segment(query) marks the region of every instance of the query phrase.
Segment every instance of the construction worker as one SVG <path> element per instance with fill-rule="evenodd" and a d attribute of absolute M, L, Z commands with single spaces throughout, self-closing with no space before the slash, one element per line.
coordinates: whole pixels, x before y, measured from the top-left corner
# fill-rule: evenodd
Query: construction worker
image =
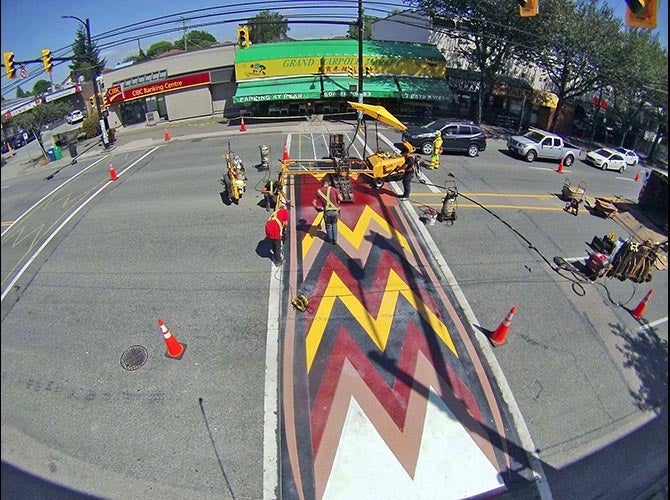
<path fill-rule="evenodd" d="M 337 242 L 337 226 L 339 218 L 340 203 L 343 201 L 343 196 L 335 187 L 330 185 L 330 178 L 327 174 L 322 181 L 322 185 L 317 191 L 312 203 L 313 207 L 318 211 L 324 213 L 324 219 L 328 241 L 335 245 Z"/>
<path fill-rule="evenodd" d="M 281 189 L 281 185 L 279 181 L 270 179 L 266 183 L 262 189 L 261 194 L 262 192 L 265 202 L 265 208 L 268 213 L 275 210 L 277 203 L 277 198 L 278 194 Z"/>
<path fill-rule="evenodd" d="M 443 143 L 440 130 L 436 130 L 436 136 L 433 142 L 433 150 L 430 162 L 428 168 L 435 169 L 439 168 L 440 164 L 440 154 L 442 153 Z"/>
<path fill-rule="evenodd" d="M 279 202 L 278 209 L 271 213 L 265 226 L 265 232 L 267 237 L 270 241 L 272 246 L 273 261 L 276 266 L 280 266 L 283 260 L 283 243 L 285 235 L 285 230 L 288 225 L 289 219 L 289 215 L 288 211 L 282 203 Z"/>
<path fill-rule="evenodd" d="M 404 201 L 409 198 L 411 190 L 411 181 L 415 175 L 416 167 L 416 160 L 408 148 L 404 147 L 402 151 L 402 156 L 406 159 L 402 167 L 403 169 L 402 183 L 403 187 L 403 193 L 400 199 Z"/>

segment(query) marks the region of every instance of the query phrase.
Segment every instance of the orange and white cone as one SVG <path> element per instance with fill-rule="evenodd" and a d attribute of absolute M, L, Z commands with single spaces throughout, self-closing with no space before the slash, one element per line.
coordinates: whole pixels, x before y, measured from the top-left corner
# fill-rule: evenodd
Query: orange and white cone
<path fill-rule="evenodd" d="M 282 161 L 286 161 L 290 160 L 289 155 L 287 143 L 284 143 L 284 148 Z"/>
<path fill-rule="evenodd" d="M 515 305 L 513 306 L 506 317 L 501 323 L 498 327 L 493 333 L 490 338 L 491 343 L 495 346 L 500 345 L 504 343 L 513 317 L 516 311 Z"/>
<path fill-rule="evenodd" d="M 639 182 L 640 180 L 640 171 L 638 170 L 634 179 L 635 182 Z"/>
<path fill-rule="evenodd" d="M 639 320 L 642 319 L 645 310 L 650 297 L 653 292 L 653 289 L 650 289 L 643 299 L 636 307 L 631 313 L 634 318 Z"/>
<path fill-rule="evenodd" d="M 242 132 L 246 131 L 246 127 L 243 116 L 241 116 L 240 131 Z"/>
<path fill-rule="evenodd" d="M 158 319 L 157 321 L 162 333 L 167 349 L 165 356 L 170 358 L 177 359 L 181 359 L 183 355 L 186 348 L 186 344 L 180 344 L 165 325 L 161 319 Z"/>
<path fill-rule="evenodd" d="M 112 181 L 116 181 L 118 177 L 113 167 L 112 162 L 111 160 L 108 162 L 109 166 L 110 180 Z"/>
<path fill-rule="evenodd" d="M 559 162 L 558 168 L 557 168 L 556 172 L 562 174 L 563 172 L 564 165 L 563 164 L 563 158 L 561 158 Z"/>
<path fill-rule="evenodd" d="M 165 128 L 165 132 L 164 137 L 165 142 L 172 140 L 171 139 L 171 137 L 169 133 L 167 128 Z"/>

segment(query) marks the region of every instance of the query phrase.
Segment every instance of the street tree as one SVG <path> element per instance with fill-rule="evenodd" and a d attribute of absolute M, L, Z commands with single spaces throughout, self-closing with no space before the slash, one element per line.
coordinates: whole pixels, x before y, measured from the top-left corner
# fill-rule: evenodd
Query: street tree
<path fill-rule="evenodd" d="M 622 133 L 619 143 L 623 146 L 628 136 L 638 124 L 638 120 L 643 110 L 652 111 L 651 115 L 656 115 L 658 107 L 667 109 L 668 67 L 668 53 L 660 44 L 657 35 L 653 35 L 647 30 L 628 29 L 621 34 L 622 42 L 622 49 L 617 73 L 612 89 L 609 110 L 621 120 Z"/>
<path fill-rule="evenodd" d="M 36 81 L 33 87 L 32 91 L 32 95 L 37 96 L 41 94 L 45 94 L 51 87 L 51 83 L 47 80 L 41 79 L 37 81 Z"/>
<path fill-rule="evenodd" d="M 542 16 L 538 16 L 538 22 L 529 24 L 527 32 L 532 43 L 531 59 L 543 72 L 553 84 L 555 92 L 559 99 L 557 107 L 548 125 L 549 131 L 554 129 L 566 103 L 581 97 L 593 94 L 609 87 L 616 80 L 619 62 L 622 50 L 620 34 L 622 25 L 614 16 L 612 9 L 600 0 L 579 0 L 575 3 L 570 0 L 545 0 L 542 4 Z"/>
<path fill-rule="evenodd" d="M 252 43 L 265 43 L 274 41 L 287 39 L 287 34 L 290 29 L 288 19 L 278 12 L 272 12 L 268 10 L 261 10 L 256 16 L 248 20 L 246 24 L 249 28 L 249 35 Z"/>
<path fill-rule="evenodd" d="M 526 59 L 532 50 L 527 44 L 528 25 L 533 22 L 533 18 L 520 17 L 518 13 L 518 2 L 511 0 L 482 0 L 475 2 L 468 0 L 451 0 L 447 3 L 440 0 L 418 0 L 418 9 L 427 13 L 433 23 L 433 29 L 452 39 L 452 50 L 465 61 L 468 68 L 478 72 L 480 80 L 480 89 L 478 94 L 477 121 L 481 123 L 483 102 L 491 93 L 500 76 L 506 73 L 513 58 Z"/>
<path fill-rule="evenodd" d="M 153 58 L 163 53 L 168 52 L 174 48 L 173 44 L 168 41 L 159 41 L 150 45 L 147 50 L 146 54 L 148 58 Z"/>
<path fill-rule="evenodd" d="M 363 20 L 363 40 L 372 40 L 372 23 L 378 20 L 380 18 L 373 16 L 363 14 L 362 18 Z M 346 37 L 350 39 L 358 40 L 358 22 L 357 20 L 349 24 L 349 25 Z"/>
<path fill-rule="evenodd" d="M 68 103 L 60 101 L 45 102 L 27 111 L 12 117 L 11 121 L 16 127 L 25 131 L 31 135 L 34 133 L 42 149 L 45 150 L 41 135 L 41 130 L 47 123 L 60 118 L 67 113 L 69 107 Z"/>
<path fill-rule="evenodd" d="M 172 47 L 184 50 L 194 50 L 208 47 L 218 43 L 215 37 L 206 31 L 194 30 L 187 33 L 175 42 Z"/>
<path fill-rule="evenodd" d="M 106 59 L 101 59 L 99 51 L 95 42 L 91 41 L 89 45 L 85 28 L 81 25 L 77 31 L 75 40 L 72 45 L 73 59 L 69 66 L 71 72 L 75 77 L 74 81 L 78 81 L 78 76 L 83 76 L 84 81 L 92 81 L 94 77 L 102 73 L 106 63 Z"/>
<path fill-rule="evenodd" d="M 24 92 L 20 86 L 17 86 L 16 91 L 16 98 L 21 98 L 26 97 L 30 95 L 30 92 Z"/>

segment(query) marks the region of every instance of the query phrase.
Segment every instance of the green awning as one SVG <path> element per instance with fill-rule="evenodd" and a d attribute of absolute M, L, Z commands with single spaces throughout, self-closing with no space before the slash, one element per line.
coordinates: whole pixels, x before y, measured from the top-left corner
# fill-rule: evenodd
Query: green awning
<path fill-rule="evenodd" d="M 310 76 L 306 77 L 283 78 L 271 79 L 261 79 L 254 81 L 250 81 L 238 82 L 237 90 L 233 98 L 233 103 L 243 103 L 281 101 L 292 100 L 304 100 L 319 99 L 321 96 L 321 85 L 319 76 Z"/>
<path fill-rule="evenodd" d="M 451 101 L 452 97 L 452 93 L 447 79 L 397 77 L 398 84 L 400 88 L 402 98 L 406 100 L 420 100 L 443 101 Z"/>
<path fill-rule="evenodd" d="M 394 77 L 390 76 L 385 77 L 380 76 L 378 77 L 365 77 L 363 81 L 363 96 L 369 98 L 401 98 L 400 91 Z M 349 99 L 358 97 L 358 90 L 349 91 L 350 85 L 354 85 L 357 90 L 358 82 L 358 78 L 342 77 L 333 77 L 323 76 L 324 98 L 335 97 L 340 97 Z"/>

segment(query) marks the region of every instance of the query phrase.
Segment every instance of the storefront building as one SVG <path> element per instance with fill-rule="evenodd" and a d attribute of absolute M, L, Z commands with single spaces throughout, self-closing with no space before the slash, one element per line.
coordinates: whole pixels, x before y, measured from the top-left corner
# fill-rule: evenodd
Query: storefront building
<path fill-rule="evenodd" d="M 171 121 L 223 113 L 232 106 L 232 98 L 236 90 L 233 65 L 237 48 L 233 43 L 205 49 L 186 52 L 127 66 L 103 74 L 104 96 L 110 112 L 109 120 L 112 127 L 122 125 L 163 120 Z"/>
<path fill-rule="evenodd" d="M 357 101 L 359 94 L 358 42 L 354 40 L 312 40 L 253 45 L 237 52 L 235 60 L 235 75 L 238 87 L 232 101 L 244 106 L 247 114 L 261 116 L 291 116 L 352 112 L 346 101 Z M 451 101 L 451 90 L 445 76 L 445 59 L 434 45 L 391 41 L 365 41 L 362 46 L 363 56 L 362 60 L 363 80 L 362 91 L 364 102 L 381 104 L 403 116 L 418 107 L 438 108 Z"/>
<path fill-rule="evenodd" d="M 230 44 L 160 58 L 120 68 L 103 74 L 104 99 L 109 111 L 109 122 L 112 127 L 146 122 L 150 124 L 160 120 L 168 121 L 220 114 L 232 119 L 242 114 L 258 116 L 299 116 L 303 115 L 348 113 L 352 111 L 346 101 L 358 101 L 358 42 L 354 40 L 311 40 L 261 44 L 254 44 L 244 50 Z M 419 113 L 428 114 L 444 108 L 452 99 L 452 93 L 445 75 L 445 60 L 434 45 L 404 42 L 366 41 L 363 45 L 363 98 L 366 103 L 381 103 L 403 116 Z"/>

